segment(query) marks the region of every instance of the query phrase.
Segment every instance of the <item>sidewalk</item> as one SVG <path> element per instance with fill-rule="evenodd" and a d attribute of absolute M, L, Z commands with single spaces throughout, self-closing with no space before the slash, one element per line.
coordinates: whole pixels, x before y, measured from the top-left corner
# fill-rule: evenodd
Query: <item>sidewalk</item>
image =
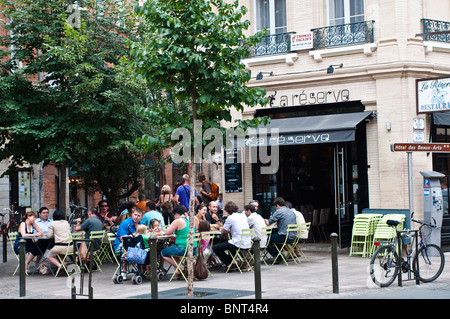
<path fill-rule="evenodd" d="M 416 286 L 415 281 L 407 281 L 404 276 L 403 287 L 398 287 L 396 280 L 389 288 L 380 289 L 373 284 L 369 275 L 369 259 L 360 257 L 348 257 L 348 249 L 338 249 L 339 294 L 333 293 L 332 278 L 331 249 L 329 244 L 319 245 L 310 244 L 305 246 L 305 251 L 308 261 L 302 260 L 301 264 L 294 263 L 273 265 L 268 269 L 263 263 L 261 273 L 262 299 L 381 299 L 386 298 L 393 299 L 430 298 L 450 298 L 450 271 L 446 266 L 442 275 L 435 282 Z M 215 268 L 211 270 L 212 276 L 205 280 L 194 282 L 194 290 L 203 296 L 196 299 L 254 299 L 254 272 L 241 273 L 237 272 L 227 273 L 222 269 Z M 146 299 L 150 298 L 151 287 L 150 280 L 146 280 L 140 285 L 133 285 L 130 279 L 120 284 L 114 284 L 111 278 L 116 268 L 115 264 L 105 264 L 101 267 L 103 272 L 95 271 L 92 276 L 93 295 L 95 299 Z M 34 274 L 26 276 L 26 299 L 71 299 L 70 283 L 66 274 L 61 274 L 56 278 L 49 275 Z M 18 262 L 12 252 L 8 252 L 8 263 L 0 262 L 0 299 L 19 299 L 19 275 L 11 276 Z M 185 298 L 184 294 L 188 287 L 184 280 L 179 281 L 175 279 L 171 282 L 165 281 L 158 281 L 158 299 L 174 299 Z M 87 286 L 87 274 L 84 281 Z M 447 261 L 450 254 L 446 253 Z"/>

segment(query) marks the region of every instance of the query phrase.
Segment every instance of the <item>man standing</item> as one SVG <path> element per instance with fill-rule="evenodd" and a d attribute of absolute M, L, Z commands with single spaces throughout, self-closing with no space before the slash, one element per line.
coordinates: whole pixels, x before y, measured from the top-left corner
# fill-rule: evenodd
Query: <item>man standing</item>
<path fill-rule="evenodd" d="M 265 220 L 263 219 L 261 215 L 257 214 L 254 206 L 252 205 L 245 205 L 244 208 L 245 215 L 246 215 L 248 219 L 247 220 L 250 228 L 254 228 L 255 230 L 255 237 L 259 237 L 260 239 L 260 248 L 264 248 L 266 246 L 267 240 L 267 233 L 262 236 L 261 235 L 261 229 L 266 226 Z"/>
<path fill-rule="evenodd" d="M 276 208 L 276 210 L 272 216 L 267 220 L 266 218 L 266 225 L 268 226 L 276 222 L 277 224 L 277 228 L 273 230 L 268 245 L 267 250 L 273 258 L 276 258 L 278 251 L 274 244 L 282 244 L 286 241 L 287 231 L 288 225 L 292 224 L 296 224 L 296 217 L 293 211 L 289 209 L 285 206 L 286 204 L 284 199 L 278 196 L 273 203 Z M 286 243 L 291 243 L 295 240 L 296 236 L 296 232 L 292 232 L 287 239 Z M 273 262 L 278 263 L 282 260 L 278 259 Z"/>
<path fill-rule="evenodd" d="M 160 212 L 156 210 L 156 206 L 155 201 L 151 200 L 146 203 L 145 210 L 145 214 L 143 215 L 142 222 L 144 224 L 148 227 L 152 219 L 158 219 L 160 222 L 160 226 L 165 226 L 165 224 L 163 216 Z"/>
<path fill-rule="evenodd" d="M 211 184 L 206 181 L 206 177 L 204 173 L 202 172 L 198 174 L 198 179 L 202 184 L 202 186 L 199 192 L 200 192 L 203 203 L 207 206 L 208 206 L 210 201 L 211 201 L 211 195 L 212 191 Z"/>
<path fill-rule="evenodd" d="M 39 210 L 39 218 L 37 218 L 35 222 L 44 233 L 45 234 L 47 234 L 50 225 L 53 220 L 49 218 L 49 209 L 46 207 L 41 207 Z"/>
<path fill-rule="evenodd" d="M 185 174 L 184 174 L 182 178 L 183 178 L 183 184 L 177 188 L 175 198 L 178 202 L 181 205 L 185 206 L 188 211 L 189 211 L 190 190 L 190 180 L 189 175 Z M 194 191 L 195 201 L 196 205 L 200 204 L 199 203 L 197 198 L 197 194 L 195 188 Z"/>

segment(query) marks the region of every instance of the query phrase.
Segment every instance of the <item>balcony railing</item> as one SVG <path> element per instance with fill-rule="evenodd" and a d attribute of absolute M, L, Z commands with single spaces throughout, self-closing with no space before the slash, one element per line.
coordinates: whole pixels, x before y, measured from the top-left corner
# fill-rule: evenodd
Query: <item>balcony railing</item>
<path fill-rule="evenodd" d="M 287 33 L 273 34 L 263 37 L 261 41 L 258 45 L 249 48 L 250 52 L 250 57 L 256 57 L 260 56 L 282 54 L 287 53 L 291 51 L 291 47 L 290 46 L 291 42 L 290 38 L 291 34 L 295 34 L 295 32 L 289 32 Z"/>
<path fill-rule="evenodd" d="M 421 19 L 423 28 L 423 37 L 424 41 L 436 41 L 450 43 L 450 22 L 434 20 L 430 19 Z"/>
<path fill-rule="evenodd" d="M 370 43 L 374 43 L 374 36 L 373 27 L 374 21 L 365 21 L 361 22 L 358 22 L 312 29 L 311 30 L 314 36 L 313 50 L 346 46 L 358 44 Z"/>

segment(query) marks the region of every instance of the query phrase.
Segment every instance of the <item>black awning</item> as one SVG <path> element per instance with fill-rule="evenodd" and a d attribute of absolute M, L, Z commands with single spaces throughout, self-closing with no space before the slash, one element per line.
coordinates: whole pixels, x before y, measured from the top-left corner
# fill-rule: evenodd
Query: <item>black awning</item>
<path fill-rule="evenodd" d="M 346 113 L 301 117 L 277 119 L 272 119 L 270 123 L 266 126 L 262 125 L 255 129 L 249 129 L 248 137 L 246 137 L 243 145 L 241 139 L 237 146 L 263 146 L 312 144 L 323 143 L 347 142 L 355 140 L 355 130 L 358 124 L 370 116 L 373 112 L 357 112 L 355 113 Z"/>
<path fill-rule="evenodd" d="M 441 113 L 433 113 L 433 124 L 436 125 L 446 126 L 450 126 L 450 112 L 443 112 Z"/>

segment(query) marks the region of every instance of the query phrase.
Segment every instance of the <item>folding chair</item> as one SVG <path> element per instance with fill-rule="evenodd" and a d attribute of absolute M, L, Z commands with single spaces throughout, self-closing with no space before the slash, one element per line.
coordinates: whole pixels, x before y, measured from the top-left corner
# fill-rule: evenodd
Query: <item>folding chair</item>
<path fill-rule="evenodd" d="M 269 243 L 273 228 L 272 226 L 268 226 L 266 227 L 262 227 L 261 230 L 261 238 L 263 235 L 267 235 L 267 239 L 266 244 L 262 249 L 261 247 L 261 253 L 260 255 L 261 259 L 267 267 L 268 268 L 270 269 L 266 261 L 268 252 L 267 249 Z"/>
<path fill-rule="evenodd" d="M 209 258 L 213 255 L 212 246 L 213 241 L 215 236 L 216 231 L 210 231 L 206 232 L 201 232 L 200 240 L 209 240 L 208 247 L 209 251 L 205 254 L 204 255 L 205 260 L 208 264 Z M 211 277 L 212 277 L 212 275 L 209 270 L 209 266 L 208 268 L 208 272 Z M 200 248 L 199 244 L 198 246 L 198 250 Z M 202 249 L 205 250 L 205 248 Z"/>
<path fill-rule="evenodd" d="M 78 232 L 76 233 L 70 233 L 69 236 L 69 240 L 66 252 L 64 255 L 57 255 L 57 257 L 61 265 L 60 266 L 57 270 L 55 274 L 55 278 L 58 275 L 61 269 L 64 269 L 68 277 L 69 276 L 70 276 L 69 272 L 66 267 L 65 263 L 66 259 L 69 255 L 73 255 L 73 249 L 69 249 L 74 247 L 73 246 L 73 239 L 79 239 L 83 238 L 83 232 Z M 74 263 L 80 272 L 80 268 L 74 259 Z"/>
<path fill-rule="evenodd" d="M 105 230 L 101 230 L 99 231 L 92 231 L 91 230 L 89 239 L 93 240 L 94 241 L 97 239 L 101 239 L 103 242 L 103 239 L 105 235 Z M 99 271 L 102 272 L 100 265 L 102 264 L 101 260 L 99 257 L 100 248 L 99 250 L 93 251 L 93 256 L 91 256 L 89 257 L 94 259 L 91 259 L 95 262 Z M 89 245 L 88 247 L 87 246 L 89 252 Z M 92 244 L 92 243 L 93 242 L 89 243 Z"/>
<path fill-rule="evenodd" d="M 11 232 L 9 234 L 8 232 L 9 242 L 10 240 L 11 249 L 13 252 L 18 262 L 18 264 L 14 271 L 13 276 L 14 276 L 19 268 L 20 264 L 20 260 L 19 255 L 16 254 L 14 250 L 14 244 L 16 240 L 18 232 Z M 26 273 L 25 271 L 26 275 L 28 275 L 27 271 Z"/>
<path fill-rule="evenodd" d="M 298 234 L 299 239 L 297 247 L 300 254 L 300 255 L 304 257 L 307 262 L 308 260 L 304 253 L 302 249 L 306 242 L 306 240 L 301 241 L 300 234 Z M 300 224 L 300 230 L 299 232 L 305 231 L 309 232 L 311 224 L 311 222 L 306 222 L 308 223 L 304 223 Z"/>
<path fill-rule="evenodd" d="M 280 249 L 277 244 L 274 245 L 278 252 L 277 256 L 274 259 L 273 264 L 275 264 L 280 255 L 286 265 L 288 265 L 287 260 L 287 259 L 292 258 L 295 263 L 301 262 L 300 260 L 295 253 L 295 251 L 294 247 L 298 244 L 299 239 L 296 235 L 292 243 L 288 243 L 289 235 L 294 232 L 296 232 L 296 233 L 300 231 L 300 225 L 298 224 L 289 224 L 287 228 L 287 232 L 285 238 L 286 236 L 284 243 L 281 244 Z M 282 250 L 286 249 L 287 253 L 286 258 L 284 255 Z"/>
<path fill-rule="evenodd" d="M 110 232 L 105 232 L 105 235 L 102 241 L 102 243 L 97 253 L 98 254 L 98 258 L 100 259 L 102 263 L 106 261 L 113 262 L 113 257 L 111 254 L 111 250 L 110 246 L 113 245 L 115 238 L 115 234 L 114 234 Z"/>
<path fill-rule="evenodd" d="M 251 229 L 242 229 L 240 239 L 241 237 L 240 243 L 238 248 L 234 254 L 232 252 L 228 251 L 231 256 L 232 256 L 232 260 L 226 271 L 227 272 L 228 272 L 234 264 L 240 272 L 241 274 L 242 272 L 242 267 L 243 265 L 247 265 L 248 269 L 252 270 L 251 263 L 250 265 L 249 259 L 252 255 L 251 254 L 251 248 L 247 249 L 242 248 L 242 245 L 244 241 L 244 239 L 248 237 L 253 238 L 255 235 L 255 229 L 253 228 Z"/>
<path fill-rule="evenodd" d="M 186 266 L 185 264 L 187 260 L 188 254 L 188 247 L 186 247 L 185 251 L 183 256 L 171 256 L 171 258 L 176 265 L 176 267 L 169 281 L 170 282 L 174 278 L 177 271 L 179 271 L 182 276 L 185 280 L 187 283 L 187 278 L 181 270 L 181 266 Z M 201 237 L 200 233 L 195 233 L 194 232 L 193 237 L 194 248 L 197 247 L 197 253 L 193 256 L 194 260 L 198 253 L 198 248 L 199 246 L 198 243 L 200 239 L 201 241 Z M 180 258 L 179 262 L 176 258 Z M 187 242 L 190 241 L 188 237 Z"/>

